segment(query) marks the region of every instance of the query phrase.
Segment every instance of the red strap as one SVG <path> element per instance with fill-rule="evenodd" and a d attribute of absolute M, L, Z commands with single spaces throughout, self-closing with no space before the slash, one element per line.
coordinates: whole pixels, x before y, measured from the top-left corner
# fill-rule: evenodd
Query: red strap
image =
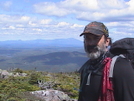
<path fill-rule="evenodd" d="M 110 65 L 112 60 L 111 58 L 105 58 L 107 59 L 103 59 L 105 60 L 103 61 L 105 65 L 103 72 L 103 78 L 102 85 L 102 89 L 101 94 L 98 101 L 115 101 L 114 98 L 113 92 L 113 88 L 112 81 L 110 81 L 109 76 Z"/>

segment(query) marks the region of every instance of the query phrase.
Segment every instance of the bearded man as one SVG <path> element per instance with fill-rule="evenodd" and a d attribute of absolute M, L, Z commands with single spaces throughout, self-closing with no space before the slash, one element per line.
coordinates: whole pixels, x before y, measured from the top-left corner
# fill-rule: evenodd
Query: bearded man
<path fill-rule="evenodd" d="M 104 23 L 94 21 L 94 22 L 89 23 L 85 28 L 83 32 L 80 36 L 83 36 L 84 38 L 84 48 L 87 55 L 90 59 L 82 66 L 80 70 L 79 70 L 81 74 L 81 78 L 80 89 L 78 101 L 98 101 L 100 95 L 101 89 L 102 76 L 102 72 L 104 65 L 103 66 L 103 61 L 107 56 L 108 47 L 111 43 L 111 38 L 109 38 L 109 35 L 107 27 L 103 24 Z"/>
<path fill-rule="evenodd" d="M 83 32 L 80 36 L 83 36 L 84 38 L 84 45 L 85 51 L 90 59 L 81 67 L 79 71 L 81 74 L 81 78 L 79 96 L 78 101 L 134 101 L 134 69 L 129 59 L 130 58 L 125 57 L 128 56 L 121 53 L 123 55 L 122 57 L 118 57 L 114 65 L 113 74 L 112 78 L 108 75 L 111 73 L 110 69 L 112 62 L 110 61 L 114 60 L 111 58 L 114 57 L 114 52 L 124 52 L 119 50 L 121 48 L 119 47 L 126 49 L 130 47 L 133 49 L 134 49 L 132 45 L 133 45 L 133 41 L 129 39 L 125 40 L 127 41 L 122 41 L 122 40 L 118 42 L 118 41 L 114 43 L 111 45 L 111 41 L 111 38 L 110 40 L 108 30 L 106 27 L 103 23 L 94 21 L 88 24 L 85 28 Z M 111 46 L 110 51 L 108 51 L 108 46 Z M 134 52 L 134 51 L 132 51 L 132 56 Z"/>

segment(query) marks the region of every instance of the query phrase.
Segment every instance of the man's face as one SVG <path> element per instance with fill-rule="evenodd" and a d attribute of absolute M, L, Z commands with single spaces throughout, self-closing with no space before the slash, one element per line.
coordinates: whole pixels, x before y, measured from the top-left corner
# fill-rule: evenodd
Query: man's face
<path fill-rule="evenodd" d="M 102 36 L 98 36 L 91 34 L 85 34 L 84 37 L 84 45 L 85 51 L 90 59 L 98 59 L 96 58 L 100 57 L 100 55 L 105 53 L 107 50 L 106 46 L 108 46 L 109 42 L 106 41 L 108 40 L 106 40 L 104 35 Z"/>

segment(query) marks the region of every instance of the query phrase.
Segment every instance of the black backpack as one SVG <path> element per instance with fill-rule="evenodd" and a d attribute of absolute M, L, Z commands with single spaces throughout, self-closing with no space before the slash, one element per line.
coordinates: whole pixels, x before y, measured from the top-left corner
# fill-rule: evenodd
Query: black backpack
<path fill-rule="evenodd" d="M 113 56 L 110 68 L 110 75 L 108 76 L 112 77 L 113 73 L 114 63 L 115 65 L 116 60 L 118 57 L 127 58 L 130 62 L 131 63 L 133 68 L 134 68 L 134 38 L 124 38 L 119 40 L 118 40 L 114 42 L 111 46 L 109 52 L 110 50 L 110 52 L 114 57 Z"/>

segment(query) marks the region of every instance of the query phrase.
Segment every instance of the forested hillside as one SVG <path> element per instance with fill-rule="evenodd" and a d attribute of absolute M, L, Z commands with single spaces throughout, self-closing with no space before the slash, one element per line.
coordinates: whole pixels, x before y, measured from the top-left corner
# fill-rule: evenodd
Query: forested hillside
<path fill-rule="evenodd" d="M 84 51 L 83 46 L 83 42 L 80 41 L 75 39 L 57 39 L 55 40 L 29 40 L 25 41 L 17 40 L 4 41 L 0 41 L 0 69 L 19 68 L 23 69 L 24 70 L 34 70 L 34 68 L 39 71 L 58 72 L 72 72 L 78 70 L 88 58 L 87 57 Z"/>

